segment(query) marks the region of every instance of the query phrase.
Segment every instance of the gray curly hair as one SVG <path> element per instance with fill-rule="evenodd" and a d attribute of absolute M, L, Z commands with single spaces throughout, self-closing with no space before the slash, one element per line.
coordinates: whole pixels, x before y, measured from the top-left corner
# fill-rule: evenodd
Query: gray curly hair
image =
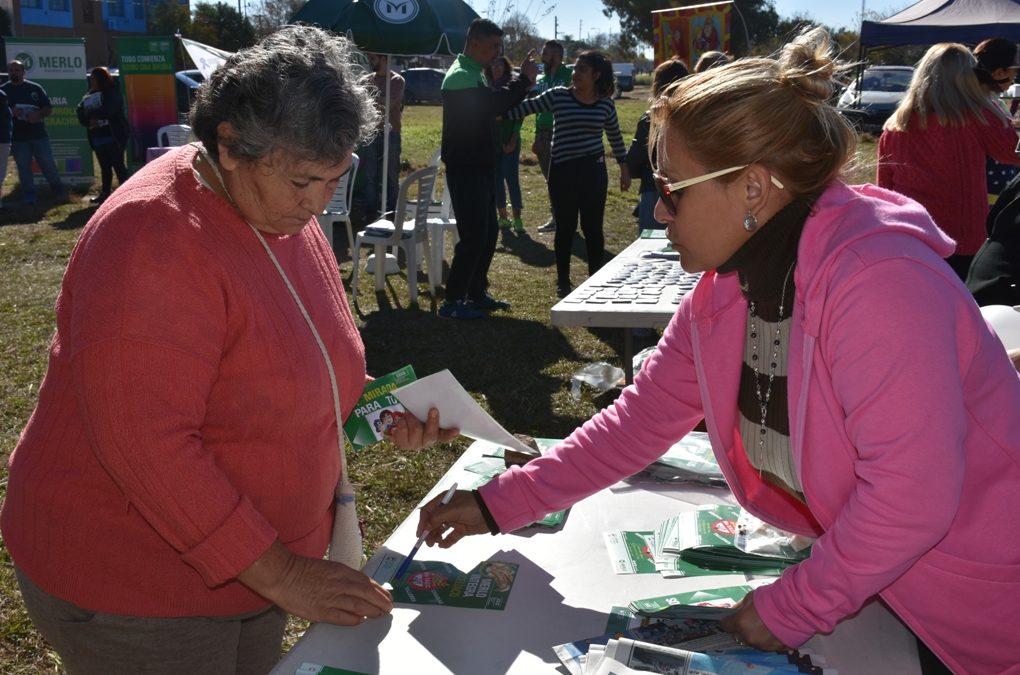
<path fill-rule="evenodd" d="M 200 88 L 190 114 L 192 130 L 209 153 L 218 160 L 218 144 L 222 142 L 239 161 L 254 162 L 283 148 L 306 161 L 322 163 L 340 163 L 358 144 L 370 141 L 378 122 L 378 114 L 371 93 L 360 81 L 360 71 L 352 67 L 351 46 L 346 39 L 310 25 L 294 25 L 281 28 L 255 45 L 231 55 Z M 237 133 L 233 138 L 220 138 L 217 129 L 221 122 L 228 122 Z"/>

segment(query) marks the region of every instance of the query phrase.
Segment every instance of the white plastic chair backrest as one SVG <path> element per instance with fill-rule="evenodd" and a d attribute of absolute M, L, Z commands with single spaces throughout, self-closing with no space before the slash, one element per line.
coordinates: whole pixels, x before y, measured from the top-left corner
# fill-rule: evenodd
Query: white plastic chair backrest
<path fill-rule="evenodd" d="M 341 178 L 337 185 L 332 197 L 324 209 L 324 214 L 348 215 L 350 210 L 350 200 L 354 183 L 360 162 L 359 156 L 355 152 L 352 156 L 352 161 L 350 169 Z"/>
<path fill-rule="evenodd" d="M 434 194 L 435 186 L 438 173 L 438 167 L 434 165 L 429 165 L 409 175 L 408 180 L 414 177 L 418 185 L 417 192 L 418 197 L 415 203 L 414 214 L 415 230 L 418 237 L 427 236 L 427 224 L 432 195 Z M 428 199 L 423 198 L 422 195 L 428 195 Z M 398 208 L 397 213 L 404 213 Z"/>
<path fill-rule="evenodd" d="M 407 175 L 401 182 L 394 214 L 398 215 L 402 218 L 407 211 L 410 202 L 414 201 L 414 221 L 416 234 L 420 235 L 426 232 L 428 215 L 428 200 L 416 198 L 420 194 L 431 194 L 436 179 L 437 167 L 430 165 L 417 170 Z M 392 234 L 384 240 L 373 240 L 372 244 L 379 245 L 394 246 L 398 245 L 402 237 L 404 222 L 400 220 L 395 220 Z M 372 224 L 365 228 L 365 232 L 373 232 Z M 416 194 L 412 200 L 411 189 L 416 187 Z"/>
<path fill-rule="evenodd" d="M 193 136 L 191 127 L 187 125 L 174 124 L 164 126 L 158 129 L 157 134 L 157 142 L 160 147 L 165 147 L 182 146 L 188 143 Z"/>

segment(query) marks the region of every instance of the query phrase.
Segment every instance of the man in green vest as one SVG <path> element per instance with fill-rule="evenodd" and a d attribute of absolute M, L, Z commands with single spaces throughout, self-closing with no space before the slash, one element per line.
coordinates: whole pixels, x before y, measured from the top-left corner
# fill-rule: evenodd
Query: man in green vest
<path fill-rule="evenodd" d="M 572 69 L 563 65 L 564 49 L 563 44 L 551 39 L 544 44 L 541 57 L 545 72 L 540 76 L 531 94 L 536 95 L 548 89 L 559 86 L 571 87 Z M 532 150 L 537 156 L 543 176 L 548 180 L 551 157 L 551 147 L 554 118 L 552 112 L 541 112 L 536 114 L 536 132 Z M 555 232 L 555 217 L 551 215 L 549 220 L 538 228 L 538 232 Z"/>
<path fill-rule="evenodd" d="M 441 157 L 445 165 L 445 176 L 460 239 L 455 248 L 445 292 L 445 301 L 438 311 L 440 317 L 458 319 L 474 319 L 484 317 L 486 312 L 510 308 L 509 304 L 488 294 L 488 273 L 498 238 L 498 227 L 495 192 L 497 132 L 496 118 L 522 100 L 537 76 L 538 66 L 532 59 L 533 51 L 528 53 L 521 65 L 521 75 L 502 88 L 489 87 L 483 71 L 502 51 L 503 29 L 488 19 L 475 19 L 469 27 L 465 47 L 448 71 L 442 84 L 443 118 Z"/>

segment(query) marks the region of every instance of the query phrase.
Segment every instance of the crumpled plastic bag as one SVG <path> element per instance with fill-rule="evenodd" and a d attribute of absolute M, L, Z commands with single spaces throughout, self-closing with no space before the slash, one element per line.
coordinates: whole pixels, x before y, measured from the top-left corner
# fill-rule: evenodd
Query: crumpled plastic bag
<path fill-rule="evenodd" d="M 623 384 L 625 375 L 622 369 L 603 362 L 597 362 L 586 365 L 573 374 L 571 382 L 571 395 L 575 400 L 579 400 L 581 395 L 581 384 L 585 383 L 594 388 L 600 394 L 604 393 L 615 386 Z"/>

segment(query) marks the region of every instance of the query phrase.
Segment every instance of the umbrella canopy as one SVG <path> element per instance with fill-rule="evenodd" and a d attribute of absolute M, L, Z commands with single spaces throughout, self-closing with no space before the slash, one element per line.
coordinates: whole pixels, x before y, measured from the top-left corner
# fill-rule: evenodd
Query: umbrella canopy
<path fill-rule="evenodd" d="M 292 17 L 292 22 L 311 23 L 338 33 L 347 34 L 361 50 L 383 54 L 407 56 L 442 54 L 455 55 L 463 51 L 468 25 L 479 16 L 464 0 L 310 0 Z"/>

